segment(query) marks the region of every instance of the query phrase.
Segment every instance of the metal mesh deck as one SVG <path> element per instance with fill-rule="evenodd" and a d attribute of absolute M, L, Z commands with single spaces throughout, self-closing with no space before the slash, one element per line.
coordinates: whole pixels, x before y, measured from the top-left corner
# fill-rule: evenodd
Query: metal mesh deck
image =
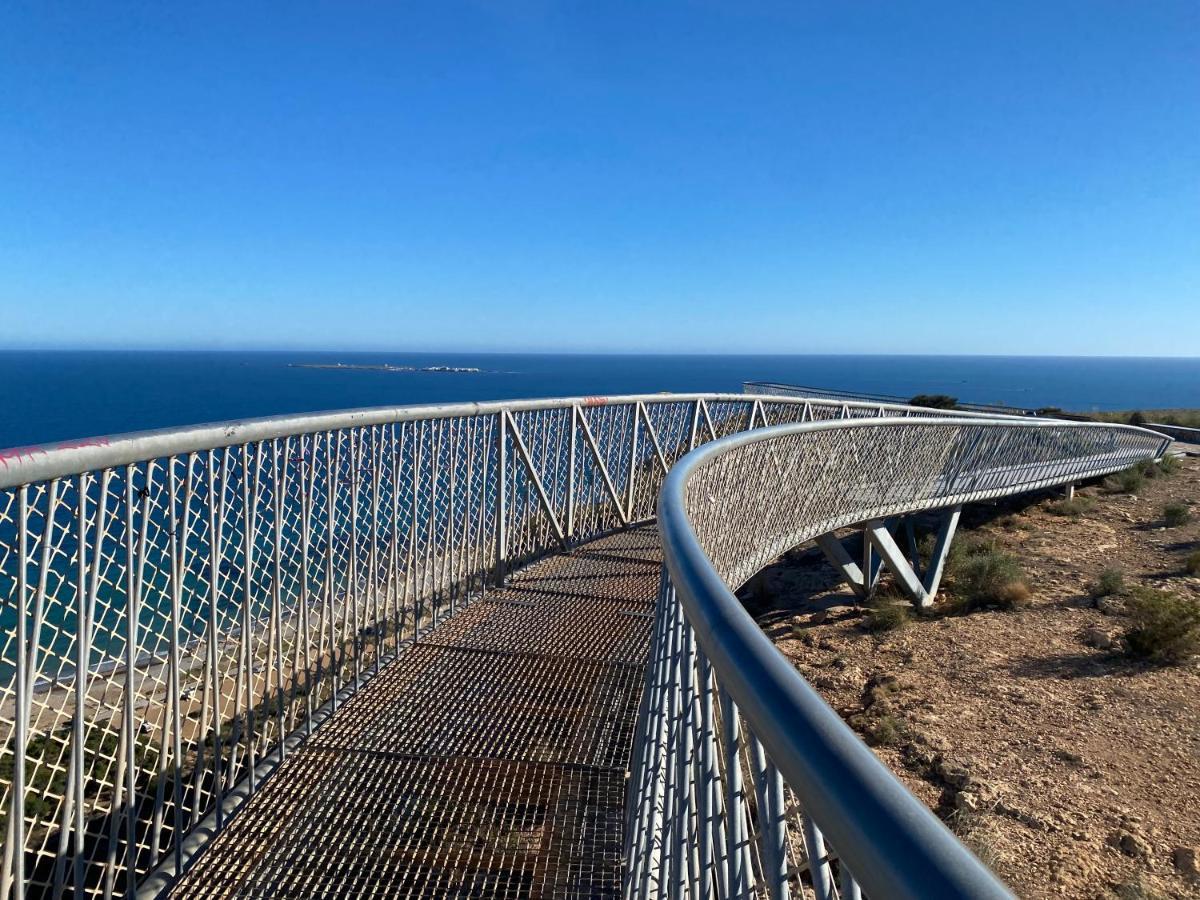
<path fill-rule="evenodd" d="M 626 771 L 639 699 L 658 577 L 658 545 L 652 527 L 612 536 L 538 563 L 443 624 L 373 678 L 279 768 L 175 886 L 173 897 L 375 896 L 398 897 L 599 898 L 619 895 Z"/>

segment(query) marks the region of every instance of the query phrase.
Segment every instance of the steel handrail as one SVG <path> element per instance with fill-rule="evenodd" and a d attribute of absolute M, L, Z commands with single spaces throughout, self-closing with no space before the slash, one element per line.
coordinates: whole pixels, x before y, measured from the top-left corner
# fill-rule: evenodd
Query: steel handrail
<path fill-rule="evenodd" d="M 693 392 L 391 407 L 286 416 L 150 431 L 0 451 L 0 597 L 6 617 L 0 627 L 0 760 L 13 774 L 0 780 L 0 815 L 6 815 L 0 894 L 135 889 L 151 869 L 182 868 L 214 814 L 216 830 L 273 761 L 282 761 L 292 744 L 287 734 L 312 730 L 323 702 L 338 704 L 345 688 L 360 684 L 432 622 L 538 556 L 652 518 L 662 475 L 688 449 L 732 431 L 795 420 L 887 416 L 911 412 L 888 404 Z"/>
<path fill-rule="evenodd" d="M 860 889 L 875 897 L 1011 897 L 1007 889 L 886 768 L 775 647 L 742 606 L 732 590 L 777 554 L 840 525 L 1037 489 L 1115 471 L 1135 459 L 1161 456 L 1169 441 L 1147 430 L 1099 423 L 923 418 L 792 424 L 732 435 L 691 451 L 668 473 L 658 500 L 658 523 L 664 550 L 663 599 L 679 606 L 673 628 L 668 613 L 656 635 L 673 676 L 647 682 L 665 698 L 645 704 L 630 789 L 641 793 L 641 803 L 632 802 L 627 896 L 656 896 L 688 883 L 696 874 L 671 848 L 671 839 L 652 833 L 684 830 L 700 803 L 699 821 L 715 821 L 715 781 L 740 769 L 738 746 L 723 748 L 729 758 L 721 776 L 712 763 L 719 742 L 712 724 L 713 687 L 705 674 L 709 669 L 726 703 L 726 726 L 741 713 L 750 732 L 803 809 L 810 861 L 818 897 L 829 896 L 830 867 L 811 846 L 822 847 L 822 834 L 838 852 L 844 891 L 853 897 Z M 765 521 L 800 492 L 773 490 L 781 482 L 781 456 L 820 452 L 823 435 L 836 435 L 842 452 L 900 430 L 932 444 L 952 439 L 967 465 L 986 456 L 972 449 L 1008 437 L 1073 434 L 1105 444 L 1101 435 L 1127 447 L 1076 465 L 1030 468 L 1027 480 L 957 481 L 970 470 L 908 498 L 875 497 L 879 502 L 858 507 L 844 501 L 817 522 L 790 522 L 752 547 L 758 565 L 748 566 L 727 555 L 715 562 L 711 548 L 747 519 L 729 520 L 714 512 L 711 533 L 698 533 L 693 514 L 697 508 L 722 510 L 748 503 L 747 517 Z M 699 828 L 701 879 L 714 877 L 704 870 L 705 858 L 730 896 L 737 895 L 737 862 L 731 849 L 719 868 L 720 842 Z M 716 475 L 699 488 L 696 477 L 749 448 L 765 449 L 744 470 L 760 481 L 748 488 L 740 482 L 723 485 Z M 709 711 L 692 724 L 656 737 L 655 707 L 667 723 L 667 710 L 691 710 L 694 703 Z M 672 791 L 672 769 L 671 755 L 697 767 L 695 791 Z M 776 897 L 787 892 L 787 871 L 761 871 Z M 652 847 L 667 860 L 657 876 L 638 863 Z M 725 806 L 723 827 L 733 832 L 744 812 Z M 743 548 L 761 536 L 741 536 Z M 769 854 L 764 852 L 762 867 L 770 869 Z M 969 429 L 973 445 L 960 439 Z M 913 439 L 896 446 L 917 447 Z"/>

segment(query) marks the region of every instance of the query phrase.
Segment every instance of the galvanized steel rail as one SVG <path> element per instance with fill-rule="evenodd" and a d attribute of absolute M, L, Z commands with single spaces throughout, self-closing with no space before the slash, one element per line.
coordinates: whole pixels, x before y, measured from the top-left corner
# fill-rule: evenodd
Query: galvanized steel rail
<path fill-rule="evenodd" d="M 692 447 L 733 433 L 780 423 L 913 414 L 910 409 L 880 404 L 710 394 L 568 399 L 361 410 L 200 426 L 0 451 L 0 808 L 4 831 L 0 897 L 134 895 L 149 875 L 179 871 L 315 728 L 436 624 L 535 559 L 652 518 L 663 475 Z"/>
<path fill-rule="evenodd" d="M 665 561 L 644 703 L 632 769 L 625 891 L 627 897 L 800 897 L 801 882 L 821 899 L 860 897 L 1009 897 L 1007 890 L 888 771 L 773 646 L 736 599 L 733 590 L 783 551 L 844 526 L 1094 478 L 1161 455 L 1170 441 L 1153 432 L 1122 426 L 1005 419 L 941 419 L 926 417 L 784 425 L 730 436 L 693 451 L 671 470 L 658 501 L 658 519 Z"/>

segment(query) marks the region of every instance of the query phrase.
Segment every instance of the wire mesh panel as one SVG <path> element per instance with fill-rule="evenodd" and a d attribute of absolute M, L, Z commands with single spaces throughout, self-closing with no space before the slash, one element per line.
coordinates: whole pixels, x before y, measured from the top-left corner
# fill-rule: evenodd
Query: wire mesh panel
<path fill-rule="evenodd" d="M 130 892 L 155 866 L 183 864 L 181 839 L 212 815 L 218 831 L 230 813 L 287 754 L 286 735 L 309 732 L 315 715 L 370 678 L 404 646 L 520 565 L 653 515 L 653 500 L 668 465 L 699 440 L 694 425 L 706 398 L 670 395 L 350 412 L 143 434 L 0 452 L 0 811 L 5 832 L 0 894 L 107 895 Z M 745 422 L 754 401 L 735 395 L 708 398 Z"/>
<path fill-rule="evenodd" d="M 1007 897 L 1007 891 L 877 760 L 760 631 L 731 592 L 785 550 L 850 524 L 1084 480 L 1161 456 L 1169 442 L 1153 432 L 1128 427 L 998 419 L 868 416 L 845 422 L 822 421 L 829 408 L 804 404 L 796 424 L 760 429 L 714 443 L 686 457 L 669 475 L 658 503 L 665 558 L 630 778 L 624 885 L 627 897 L 651 897 L 839 897 Z M 765 423 L 790 418 L 796 410 L 761 402 L 752 412 Z"/>
<path fill-rule="evenodd" d="M 726 395 L 651 395 L 354 411 L 196 427 L 0 452 L 0 810 L 5 830 L 0 895 L 107 896 L 132 892 L 150 873 L 185 866 L 204 835 L 216 833 L 304 737 L 420 637 L 535 560 L 654 517 L 654 500 L 668 470 L 690 449 L 720 436 L 775 423 L 881 415 L 887 404 Z M 553 613 L 532 646 L 547 647 L 552 634 L 585 644 L 601 625 L 570 622 L 587 607 Z M 644 550 L 600 551 L 605 565 L 633 580 L 648 578 Z M 1025 451 L 1050 466 L 1056 453 L 1117 452 L 1074 445 L 1065 432 Z M 517 653 L 516 617 L 490 637 L 490 646 Z M 476 613 L 451 640 L 480 639 L 493 620 Z M 581 569 L 577 577 L 619 603 L 622 591 Z M 1003 466 L 974 473 L 980 491 L 1009 477 Z M 594 622 L 616 623 L 633 610 L 598 606 Z M 758 561 L 748 545 L 713 548 L 747 564 Z M 784 465 L 768 453 L 765 466 Z"/>

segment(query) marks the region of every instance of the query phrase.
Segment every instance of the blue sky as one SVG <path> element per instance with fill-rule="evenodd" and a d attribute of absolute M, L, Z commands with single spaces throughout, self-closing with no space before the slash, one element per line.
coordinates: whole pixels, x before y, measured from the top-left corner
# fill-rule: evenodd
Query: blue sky
<path fill-rule="evenodd" d="M 1184 2 L 707 3 L 6 4 L 0 15 L 0 346 L 278 347 L 706 352 L 861 352 L 1200 355 L 1200 3 Z"/>

